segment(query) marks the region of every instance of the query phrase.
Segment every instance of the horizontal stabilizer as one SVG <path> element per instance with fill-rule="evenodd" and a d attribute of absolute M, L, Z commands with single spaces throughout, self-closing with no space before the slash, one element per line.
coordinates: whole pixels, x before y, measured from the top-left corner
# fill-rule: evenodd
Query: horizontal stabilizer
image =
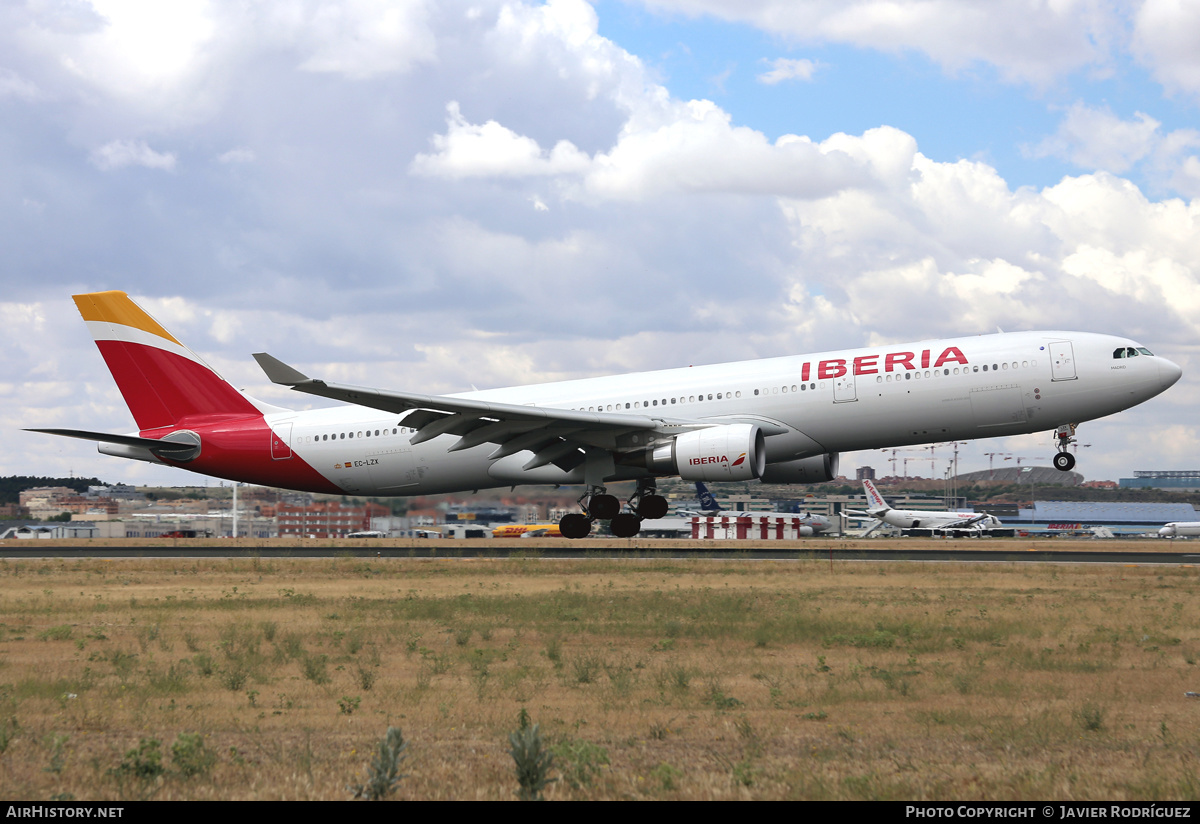
<path fill-rule="evenodd" d="M 198 443 L 191 441 L 182 441 L 164 440 L 69 429 L 26 429 L 26 431 L 43 433 L 146 449 L 165 457 L 181 460 L 196 454 L 198 450 Z"/>

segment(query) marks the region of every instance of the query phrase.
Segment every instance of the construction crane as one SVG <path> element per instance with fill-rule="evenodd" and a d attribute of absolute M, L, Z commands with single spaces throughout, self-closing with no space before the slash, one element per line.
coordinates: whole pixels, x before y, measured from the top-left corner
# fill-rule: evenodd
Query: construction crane
<path fill-rule="evenodd" d="M 994 480 L 994 457 L 1003 457 L 1005 461 L 1010 458 L 1004 456 L 1012 456 L 1012 453 L 1004 452 L 987 452 L 989 453 L 983 453 L 989 457 L 989 481 Z"/>

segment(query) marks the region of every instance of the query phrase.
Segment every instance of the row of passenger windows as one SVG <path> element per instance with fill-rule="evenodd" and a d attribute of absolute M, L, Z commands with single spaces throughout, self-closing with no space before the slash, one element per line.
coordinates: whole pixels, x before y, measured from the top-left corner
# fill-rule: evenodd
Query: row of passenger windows
<path fill-rule="evenodd" d="M 380 429 L 355 431 L 309 436 L 303 437 L 304 443 L 360 438 L 377 437 L 407 433 L 413 431 L 405 427 L 397 427 L 390 430 L 386 428 Z"/>
<path fill-rule="evenodd" d="M 989 371 L 989 365 L 950 369 L 949 368 L 920 371 L 904 372 L 904 380 L 927 378 L 962 374 L 963 375 Z M 1009 363 L 991 364 L 990 370 L 994 372 L 1023 368 L 1036 367 L 1037 360 L 1030 361 L 1011 362 L 1011 368 Z M 901 380 L 900 373 L 896 373 L 893 378 L 892 374 L 876 376 L 877 383 L 899 381 Z"/>
<path fill-rule="evenodd" d="M 737 398 L 742 396 L 741 390 L 734 392 L 722 392 L 668 398 L 629 402 L 576 408 L 572 411 L 618 411 L 688 403 Z"/>
<path fill-rule="evenodd" d="M 687 403 L 736 398 L 742 397 L 741 391 L 706 394 L 667 399 L 639 401 L 577 408 L 573 411 L 617 411 Z M 923 372 L 917 370 L 876 376 L 877 383 L 900 381 L 902 373 L 905 380 L 974 373 L 989 372 L 989 366 L 985 364 L 981 366 L 927 370 Z M 817 382 L 761 389 L 754 389 L 754 395 L 784 394 L 817 390 Z M 990 371 L 1003 371 L 1011 369 L 1037 367 L 1037 360 L 990 364 Z M 821 389 L 825 388 L 825 382 L 821 381 Z"/>

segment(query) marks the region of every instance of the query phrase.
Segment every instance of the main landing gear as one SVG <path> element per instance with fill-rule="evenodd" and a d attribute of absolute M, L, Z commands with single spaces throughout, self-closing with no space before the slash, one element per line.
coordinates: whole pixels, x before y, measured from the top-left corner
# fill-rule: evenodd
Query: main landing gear
<path fill-rule="evenodd" d="M 1076 424 L 1065 424 L 1058 427 L 1055 433 L 1056 442 L 1058 451 L 1053 460 L 1054 467 L 1060 471 L 1066 472 L 1072 470 L 1076 463 L 1075 456 L 1068 451 L 1070 445 L 1077 441 L 1074 437 Z"/>
<path fill-rule="evenodd" d="M 617 538 L 631 538 L 639 533 L 643 519 L 655 519 L 664 517 L 669 509 L 666 499 L 656 494 L 656 488 L 652 479 L 639 481 L 637 489 L 626 505 L 629 511 L 623 511 L 619 499 L 609 494 L 603 486 L 590 486 L 579 500 L 583 514 L 574 513 L 563 516 L 558 526 L 563 537 L 574 539 L 586 537 L 590 533 L 593 520 L 609 520 L 611 533 Z"/>

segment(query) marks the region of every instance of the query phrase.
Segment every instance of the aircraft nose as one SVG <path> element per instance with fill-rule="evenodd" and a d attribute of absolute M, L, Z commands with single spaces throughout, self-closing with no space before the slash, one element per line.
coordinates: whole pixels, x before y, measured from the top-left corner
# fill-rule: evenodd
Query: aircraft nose
<path fill-rule="evenodd" d="M 1182 377 L 1182 369 L 1175 363 L 1164 358 L 1160 358 L 1159 363 L 1159 372 L 1162 385 L 1164 390 L 1175 384 Z"/>
<path fill-rule="evenodd" d="M 1174 535 L 1174 531 L 1173 527 L 1165 526 L 1158 531 L 1158 535 L 1161 537 L 1171 537 Z"/>

